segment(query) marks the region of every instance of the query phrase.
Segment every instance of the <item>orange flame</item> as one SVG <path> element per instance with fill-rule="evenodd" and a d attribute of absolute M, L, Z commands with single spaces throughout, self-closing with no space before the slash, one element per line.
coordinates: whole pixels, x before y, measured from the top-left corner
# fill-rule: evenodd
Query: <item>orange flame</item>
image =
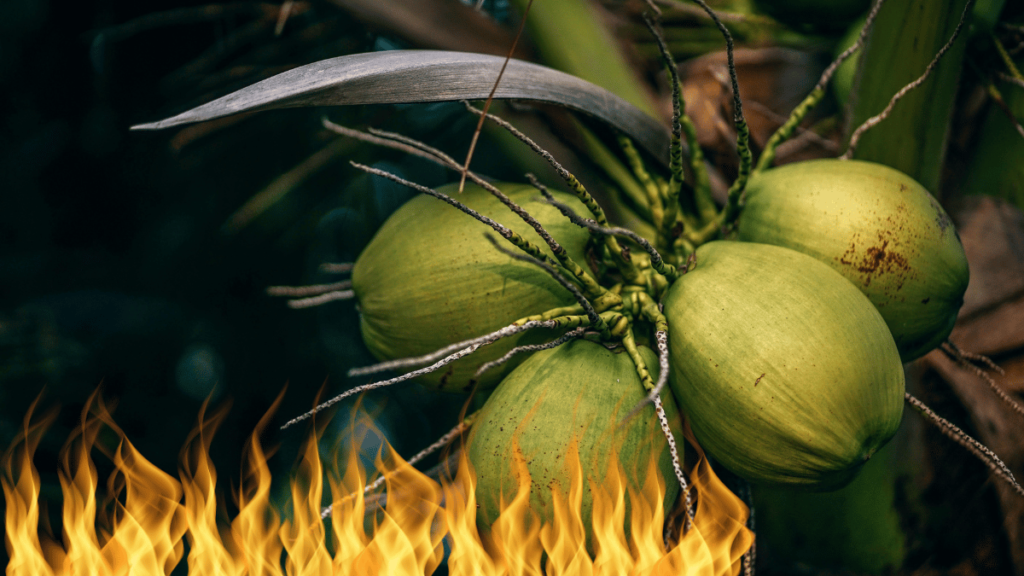
<path fill-rule="evenodd" d="M 543 524 L 529 506 L 530 479 L 524 462 L 519 462 L 519 490 L 489 529 L 481 534 L 476 521 L 475 476 L 469 460 L 460 457 L 452 479 L 435 482 L 386 447 L 375 461 L 378 472 L 385 475 L 387 502 L 383 507 L 362 493 L 368 482 L 355 450 L 349 452 L 343 474 L 325 472 L 317 449 L 319 433 L 308 437 L 292 481 L 289 511 L 278 513 L 270 503 L 270 471 L 258 438 L 270 415 L 263 417 L 247 446 L 247 473 L 236 496 L 239 513 L 228 523 L 218 519 L 217 475 L 207 453 L 224 410 L 207 417 L 204 410 L 181 455 L 178 480 L 145 460 L 125 437 L 100 401 L 65 446 L 59 473 L 64 498 L 62 543 L 40 533 L 40 477 L 31 459 L 52 414 L 33 424 L 27 415 L 22 433 L 4 456 L 2 484 L 6 509 L 6 544 L 10 559 L 7 576 L 72 575 L 108 576 L 169 574 L 186 554 L 189 575 L 428 575 L 444 561 L 443 538 L 449 543 L 448 570 L 450 574 L 493 576 L 662 574 L 696 576 L 737 575 L 754 536 L 744 527 L 748 510 L 717 478 L 702 454 L 690 477 L 698 498 L 693 524 L 672 547 L 665 545 L 663 503 L 665 487 L 654 460 L 648 463 L 647 481 L 638 492 L 628 487 L 619 458 L 609 458 L 611 468 L 600 485 L 587 478 L 573 445 L 565 457 L 569 481 L 568 494 L 554 493 L 554 520 Z M 90 454 L 104 425 L 117 434 L 121 443 L 109 455 L 116 470 L 107 484 L 108 500 L 97 501 L 98 475 Z M 593 555 L 589 555 L 580 507 L 584 489 L 593 493 Z M 325 488 L 335 499 L 329 526 L 321 519 L 320 509 Z"/>

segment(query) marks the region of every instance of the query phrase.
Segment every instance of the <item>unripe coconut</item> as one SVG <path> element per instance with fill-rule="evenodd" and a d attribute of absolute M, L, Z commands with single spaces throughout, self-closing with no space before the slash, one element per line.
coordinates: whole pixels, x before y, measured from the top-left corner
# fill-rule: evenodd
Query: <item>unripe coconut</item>
<path fill-rule="evenodd" d="M 619 422 L 646 396 L 632 360 L 621 348 L 613 351 L 598 343 L 578 339 L 551 350 L 536 353 L 508 376 L 494 391 L 474 422 L 468 443 L 468 456 L 476 471 L 480 522 L 488 526 L 498 518 L 502 493 L 507 503 L 517 495 L 518 485 L 514 472 L 516 444 L 527 464 L 531 481 L 530 506 L 544 522 L 553 518 L 552 487 L 556 487 L 564 496 L 569 490 L 566 454 L 573 439 L 577 438 L 579 459 L 583 472 L 582 518 L 590 538 L 592 499 L 587 479 L 600 483 L 608 470 L 610 452 L 616 448 L 631 489 L 638 490 L 644 485 L 648 463 L 656 449 L 659 470 L 667 485 L 664 504 L 666 513 L 675 501 L 679 488 L 674 479 L 670 453 L 651 404 L 618 429 Z M 672 395 L 666 390 L 662 395 L 664 409 L 677 438 L 681 438 L 679 413 Z M 640 347 L 640 352 L 656 379 L 657 358 L 649 348 Z M 681 458 L 683 445 L 677 445 Z"/>
<path fill-rule="evenodd" d="M 728 469 L 750 481 L 822 490 L 837 489 L 851 480 L 863 463 L 894 435 L 901 420 L 904 396 L 904 375 L 896 346 L 881 316 L 861 292 L 832 269 L 809 256 L 788 249 L 762 244 L 720 241 L 706 244 L 696 250 L 696 267 L 671 285 L 664 301 L 664 312 L 668 320 L 671 361 L 670 384 L 697 438 L 708 452 Z"/>
<path fill-rule="evenodd" d="M 739 240 L 784 246 L 807 254 L 831 266 L 864 292 L 881 313 L 891 331 L 905 363 L 930 351 L 948 337 L 956 320 L 969 279 L 968 264 L 954 224 L 936 200 L 916 181 L 895 169 L 869 162 L 826 159 L 796 163 L 774 168 L 752 177 L 747 185 L 746 203 L 739 220 L 738 236 Z"/>
<path fill-rule="evenodd" d="M 365 344 L 378 359 L 387 360 L 428 354 L 450 344 L 496 331 L 525 316 L 574 303 L 574 297 L 542 269 L 499 252 L 484 236 L 490 229 L 472 217 L 431 196 L 420 195 L 407 202 L 387 220 L 354 264 L 352 280 L 361 316 L 360 326 Z M 556 208 L 543 201 L 534 187 L 518 184 L 497 184 L 502 191 L 534 216 L 578 264 L 587 269 L 585 251 L 589 233 L 568 221 Z M 418 380 L 428 387 L 451 391 L 466 391 L 478 366 L 500 357 L 516 345 L 549 340 L 554 334 L 543 328 L 505 338 Z M 473 209 L 500 222 L 550 253 L 545 243 L 534 230 L 483 188 L 468 183 L 460 196 L 455 184 L 438 189 Z M 521 358 L 481 375 L 480 387 L 493 387 Z M 583 214 L 587 209 L 571 195 L 555 192 L 556 198 Z"/>

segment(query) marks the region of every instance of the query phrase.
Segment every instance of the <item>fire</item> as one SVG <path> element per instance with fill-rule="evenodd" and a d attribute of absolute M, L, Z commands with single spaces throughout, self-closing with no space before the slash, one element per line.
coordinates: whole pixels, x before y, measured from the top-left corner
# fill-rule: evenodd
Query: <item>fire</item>
<path fill-rule="evenodd" d="M 542 524 L 529 505 L 530 478 L 520 462 L 519 488 L 493 525 L 482 531 L 476 522 L 475 479 L 470 461 L 463 457 L 439 482 L 417 470 L 387 446 L 379 453 L 374 467 L 385 477 L 386 497 L 363 495 L 369 479 L 352 449 L 339 473 L 326 469 L 317 449 L 320 433 L 310 434 L 291 482 L 289 509 L 279 512 L 270 502 L 271 475 L 258 437 L 271 418 L 268 412 L 250 438 L 246 455 L 247 471 L 236 496 L 238 514 L 226 523 L 215 469 L 207 454 L 224 411 L 209 416 L 203 411 L 181 454 L 178 479 L 158 469 L 135 450 L 101 402 L 95 399 L 77 431 L 65 446 L 58 469 L 63 496 L 63 529 L 61 542 L 40 529 L 40 477 L 31 458 L 53 414 L 32 422 L 30 409 L 20 436 L 4 455 L 2 484 L 6 511 L 6 544 L 10 559 L 7 576 L 81 575 L 104 576 L 169 574 L 185 558 L 189 575 L 429 575 L 444 562 L 444 539 L 448 544 L 447 568 L 450 574 L 491 576 L 660 574 L 698 576 L 737 575 L 754 537 L 744 526 L 749 511 L 717 478 L 701 452 L 690 476 L 698 500 L 692 526 L 668 547 L 665 542 L 663 504 L 665 486 L 654 461 L 648 463 L 647 482 L 638 492 L 628 488 L 618 457 L 600 485 L 588 480 L 572 447 L 565 459 L 570 481 L 567 495 L 555 492 L 554 520 Z M 99 479 L 91 454 L 104 427 L 121 439 L 115 450 L 105 450 L 116 470 L 107 483 L 105 499 L 98 499 Z M 579 505 L 584 489 L 594 494 L 591 554 Z M 334 501 L 329 522 L 321 519 L 321 503 L 326 491 Z"/>

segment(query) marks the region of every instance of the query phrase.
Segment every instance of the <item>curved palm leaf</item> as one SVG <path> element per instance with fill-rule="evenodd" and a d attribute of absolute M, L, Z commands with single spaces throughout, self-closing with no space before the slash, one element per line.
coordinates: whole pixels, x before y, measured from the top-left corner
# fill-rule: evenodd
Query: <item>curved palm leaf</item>
<path fill-rule="evenodd" d="M 384 104 L 486 99 L 505 59 L 497 56 L 469 53 L 423 50 L 402 50 L 355 54 L 320 61 L 290 70 L 164 120 L 132 126 L 136 130 L 152 130 L 215 119 L 243 112 L 306 106 Z M 595 118 L 629 136 L 654 157 L 667 164 L 669 135 L 665 126 L 609 91 L 574 76 L 533 63 L 510 59 L 494 98 L 533 101 L 559 105 Z"/>

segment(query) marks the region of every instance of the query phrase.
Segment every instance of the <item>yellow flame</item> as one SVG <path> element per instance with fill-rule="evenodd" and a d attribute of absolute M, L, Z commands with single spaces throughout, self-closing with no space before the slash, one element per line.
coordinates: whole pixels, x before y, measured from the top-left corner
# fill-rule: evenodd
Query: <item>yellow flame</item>
<path fill-rule="evenodd" d="M 470 461 L 460 457 L 452 479 L 437 482 L 414 468 L 385 445 L 374 465 L 386 479 L 386 506 L 378 505 L 379 497 L 363 497 L 367 479 L 355 451 L 350 451 L 342 473 L 326 472 L 317 449 L 319 434 L 310 434 L 292 479 L 289 509 L 280 513 L 270 504 L 270 472 L 258 436 L 269 422 L 270 412 L 259 422 L 246 450 L 247 471 L 237 492 L 238 513 L 227 523 L 217 488 L 217 474 L 207 454 L 224 410 L 208 416 L 204 409 L 181 454 L 178 480 L 144 459 L 116 425 L 101 402 L 96 401 L 63 451 L 59 474 L 64 497 L 62 543 L 40 531 L 40 477 L 31 459 L 52 414 L 33 424 L 27 415 L 21 435 L 4 456 L 2 485 L 4 494 L 9 576 L 68 575 L 168 575 L 184 557 L 186 541 L 188 574 L 237 576 L 390 575 L 425 575 L 433 573 L 444 559 L 442 540 L 449 542 L 448 573 L 488 576 L 635 575 L 736 576 L 754 536 L 744 527 L 748 510 L 717 478 L 701 452 L 690 476 L 698 500 L 693 525 L 670 546 L 665 545 L 664 484 L 654 460 L 647 463 L 646 481 L 640 490 L 629 488 L 619 458 L 608 458 L 610 468 L 599 484 L 582 469 L 574 443 L 565 456 L 568 492 L 553 489 L 554 518 L 545 524 L 530 507 L 528 469 L 521 457 L 516 464 L 519 489 L 492 526 L 481 532 L 476 520 L 475 477 Z M 104 425 L 120 437 L 119 446 L 107 454 L 115 468 L 104 500 L 98 500 L 99 479 L 90 454 Z M 585 490 L 593 494 L 592 542 L 589 549 L 580 505 Z M 336 501 L 328 524 L 321 519 L 320 507 L 325 489 Z"/>

